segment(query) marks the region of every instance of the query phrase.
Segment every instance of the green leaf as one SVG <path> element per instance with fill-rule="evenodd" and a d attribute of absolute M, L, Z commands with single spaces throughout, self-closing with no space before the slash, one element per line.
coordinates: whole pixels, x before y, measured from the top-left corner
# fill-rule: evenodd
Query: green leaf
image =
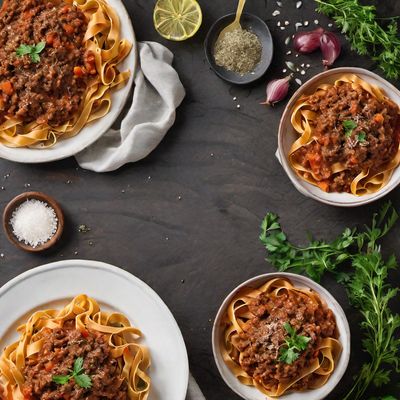
<path fill-rule="evenodd" d="M 88 375 L 84 374 L 79 374 L 81 375 L 75 375 L 74 378 L 76 384 L 83 388 L 87 389 L 91 387 L 92 385 L 92 381 L 90 377 Z"/>
<path fill-rule="evenodd" d="M 279 360 L 287 364 L 291 364 L 298 359 L 299 355 L 299 353 L 296 353 L 292 348 L 288 348 L 282 347 L 280 350 L 280 356 Z"/>
<path fill-rule="evenodd" d="M 41 53 L 44 49 L 46 45 L 46 42 L 40 42 L 34 46 L 33 51 L 36 53 Z"/>
<path fill-rule="evenodd" d="M 21 44 L 17 49 L 16 52 L 17 56 L 23 56 L 31 53 L 32 51 L 32 46 L 28 45 Z"/>
<path fill-rule="evenodd" d="M 52 377 L 52 381 L 58 384 L 63 385 L 67 384 L 71 378 L 71 375 L 55 375 Z"/>
<path fill-rule="evenodd" d="M 35 53 L 31 53 L 30 56 L 30 57 L 32 61 L 32 62 L 37 63 L 41 62 L 40 61 L 40 57 L 39 55 Z"/>
<path fill-rule="evenodd" d="M 342 122 L 342 124 L 344 129 L 345 135 L 346 137 L 350 137 L 353 131 L 357 126 L 357 124 L 355 121 L 351 120 L 346 120 Z"/>
<path fill-rule="evenodd" d="M 295 341 L 295 345 L 294 345 L 298 350 L 302 351 L 306 349 L 311 339 L 310 337 L 302 336 L 296 336 Z"/>
<path fill-rule="evenodd" d="M 80 374 L 82 372 L 84 360 L 82 357 L 78 357 L 74 362 L 74 365 L 73 370 L 74 374 Z"/>
<path fill-rule="evenodd" d="M 285 330 L 286 330 L 287 334 L 288 332 L 290 336 L 294 336 L 296 333 L 295 329 L 287 322 L 286 321 L 283 325 Z"/>
<path fill-rule="evenodd" d="M 363 131 L 361 131 L 357 136 L 357 141 L 362 143 L 367 142 L 366 137 L 366 133 Z"/>

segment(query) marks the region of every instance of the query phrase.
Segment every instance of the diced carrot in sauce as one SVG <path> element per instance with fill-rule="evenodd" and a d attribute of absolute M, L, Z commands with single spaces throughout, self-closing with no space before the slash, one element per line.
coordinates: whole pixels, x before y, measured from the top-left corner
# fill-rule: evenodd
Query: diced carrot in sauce
<path fill-rule="evenodd" d="M 350 108 L 350 110 L 349 110 L 354 117 L 357 114 L 358 104 L 356 101 L 352 101 Z"/>
<path fill-rule="evenodd" d="M 64 31 L 69 35 L 71 35 L 75 32 L 75 28 L 71 25 L 67 24 L 64 24 L 63 27 Z"/>
<path fill-rule="evenodd" d="M 85 55 L 84 60 L 86 69 L 89 74 L 93 75 L 97 73 L 96 69 L 95 60 L 95 55 L 90 51 L 88 51 Z"/>
<path fill-rule="evenodd" d="M 11 82 L 9 81 L 5 81 L 0 84 L 0 90 L 7 95 L 10 96 L 14 93 L 14 90 Z"/>
<path fill-rule="evenodd" d="M 86 71 L 84 67 L 79 66 L 75 66 L 74 69 L 74 75 L 78 77 L 82 77 L 86 75 Z"/>
<path fill-rule="evenodd" d="M 349 161 L 350 163 L 355 165 L 358 164 L 358 160 L 355 156 L 351 156 Z"/>
<path fill-rule="evenodd" d="M 53 32 L 51 32 L 46 35 L 46 43 L 49 45 L 53 45 L 55 40 L 57 37 L 57 33 Z"/>
<path fill-rule="evenodd" d="M 321 189 L 325 192 L 328 192 L 329 188 L 329 186 L 328 182 L 324 181 L 321 181 L 317 183 L 320 188 Z"/>
<path fill-rule="evenodd" d="M 382 124 L 384 122 L 384 118 L 382 114 L 378 113 L 374 115 L 374 121 L 377 123 Z"/>
<path fill-rule="evenodd" d="M 320 172 L 321 160 L 321 156 L 318 154 L 313 153 L 309 153 L 307 156 L 310 166 L 314 173 L 318 173 Z"/>
<path fill-rule="evenodd" d="M 85 329 L 81 330 L 81 332 L 82 336 L 86 338 L 89 337 L 89 332 Z"/>
<path fill-rule="evenodd" d="M 54 363 L 50 361 L 45 364 L 45 369 L 47 372 L 51 372 L 52 371 L 54 367 Z"/>

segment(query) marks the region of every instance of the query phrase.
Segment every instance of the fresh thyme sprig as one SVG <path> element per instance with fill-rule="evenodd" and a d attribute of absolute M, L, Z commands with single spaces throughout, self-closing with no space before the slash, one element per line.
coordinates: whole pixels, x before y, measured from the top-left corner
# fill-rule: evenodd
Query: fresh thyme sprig
<path fill-rule="evenodd" d="M 371 360 L 362 366 L 360 372 L 351 389 L 343 400 L 355 400 L 362 399 L 370 384 L 379 387 L 390 382 L 390 370 L 400 371 L 400 340 L 398 336 L 400 325 L 400 316 L 392 312 L 389 306 L 390 301 L 399 295 L 399 288 L 392 287 L 387 281 L 389 270 L 397 267 L 395 256 L 391 257 L 385 262 L 380 251 L 380 245 L 376 242 L 391 230 L 398 218 L 398 214 L 388 202 L 378 214 L 374 214 L 371 225 L 366 227 L 361 231 L 347 228 L 340 236 L 331 243 L 312 240 L 307 247 L 298 247 L 289 242 L 280 225 L 277 214 L 268 213 L 262 223 L 260 239 L 265 246 L 269 253 L 268 260 L 281 271 L 292 270 L 298 273 L 305 273 L 318 282 L 325 272 L 334 273 L 338 281 L 345 284 L 351 304 L 355 306 L 361 313 L 363 317 L 361 327 L 364 337 L 362 342 L 363 350 L 369 354 Z"/>
<path fill-rule="evenodd" d="M 362 5 L 359 0 L 315 0 L 318 4 L 317 11 L 331 17 L 346 36 L 350 42 L 351 48 L 361 55 L 370 55 L 389 79 L 397 79 L 400 75 L 400 39 L 397 22 L 393 17 L 385 29 L 379 22 L 376 13 L 376 6 L 367 5 Z"/>

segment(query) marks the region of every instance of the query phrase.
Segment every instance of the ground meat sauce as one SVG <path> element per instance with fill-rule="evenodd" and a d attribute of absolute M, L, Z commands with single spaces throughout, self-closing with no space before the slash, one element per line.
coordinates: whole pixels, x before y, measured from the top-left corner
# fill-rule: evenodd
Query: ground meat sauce
<path fill-rule="evenodd" d="M 308 102 L 317 116 L 315 121 L 311 121 L 313 133 L 316 140 L 306 146 L 301 147 L 293 155 L 294 161 L 311 170 L 317 178 L 320 188 L 328 192 L 350 192 L 350 184 L 360 172 L 369 170 L 372 174 L 380 171 L 383 166 L 394 158 L 398 151 L 400 130 L 398 114 L 400 109 L 396 104 L 387 99 L 380 101 L 359 86 L 354 89 L 350 83 L 345 83 L 339 86 L 334 86 L 323 92 L 316 93 L 309 98 Z M 339 162 L 346 166 L 346 170 L 332 175 L 332 165 Z M 345 129 L 346 121 L 350 121 L 350 127 L 354 125 L 353 129 Z"/>
<path fill-rule="evenodd" d="M 128 400 L 126 381 L 120 377 L 117 360 L 113 359 L 110 354 L 110 348 L 107 342 L 107 337 L 99 332 L 89 330 L 83 332 L 76 330 L 72 324 L 66 323 L 63 328 L 57 328 L 53 330 L 48 329 L 43 332 L 44 344 L 37 356 L 28 360 L 24 371 L 25 381 L 23 392 L 26 400 L 103 400 L 107 399 L 122 400 Z M 91 378 L 92 384 L 91 389 L 85 389 L 79 386 L 71 379 L 67 384 L 59 385 L 52 381 L 53 375 L 68 375 L 73 368 L 74 362 L 79 356 L 84 359 L 83 372 Z"/>
<path fill-rule="evenodd" d="M 4 121 L 6 116 L 15 117 L 21 120 L 25 124 L 35 121 L 39 123 L 48 123 L 54 126 L 58 126 L 70 120 L 77 111 L 90 76 L 96 74 L 94 55 L 90 52 L 86 51 L 82 44 L 88 24 L 84 15 L 77 7 L 59 0 L 4 0 L 0 13 L 0 123 Z M 40 53 L 40 62 L 34 62 L 29 54 L 21 56 L 17 56 L 17 49 L 22 45 L 36 45 L 45 42 L 45 47 Z"/>
<path fill-rule="evenodd" d="M 307 296 L 294 291 L 290 291 L 277 297 L 272 298 L 266 293 L 262 294 L 250 304 L 249 310 L 253 317 L 246 322 L 239 340 L 238 347 L 241 353 L 240 365 L 246 373 L 266 387 L 276 387 L 281 382 L 295 380 L 300 372 L 318 357 L 317 347 L 322 338 L 332 337 L 338 338 L 335 318 L 331 310 L 315 303 Z M 298 359 L 291 364 L 287 364 L 279 361 L 279 349 L 285 343 L 286 331 L 283 325 L 287 322 L 296 330 L 297 334 L 311 338 L 306 349 L 300 355 Z M 308 389 L 312 373 L 294 384 L 291 389 L 295 391 L 300 391 Z"/>

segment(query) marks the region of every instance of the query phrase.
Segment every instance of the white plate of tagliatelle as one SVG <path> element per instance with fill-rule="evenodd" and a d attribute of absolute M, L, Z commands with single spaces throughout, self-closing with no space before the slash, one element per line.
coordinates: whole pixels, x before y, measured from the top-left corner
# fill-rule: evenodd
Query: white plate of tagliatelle
<path fill-rule="evenodd" d="M 172 314 L 157 294 L 142 281 L 122 269 L 100 262 L 84 260 L 66 260 L 37 267 L 16 277 L 0 288 L 0 346 L 2 350 L 0 357 L 0 391 L 6 399 L 21 400 L 28 398 L 65 398 L 70 397 L 83 399 L 88 397 L 139 400 L 185 400 L 189 374 L 187 351 L 180 331 Z"/>

